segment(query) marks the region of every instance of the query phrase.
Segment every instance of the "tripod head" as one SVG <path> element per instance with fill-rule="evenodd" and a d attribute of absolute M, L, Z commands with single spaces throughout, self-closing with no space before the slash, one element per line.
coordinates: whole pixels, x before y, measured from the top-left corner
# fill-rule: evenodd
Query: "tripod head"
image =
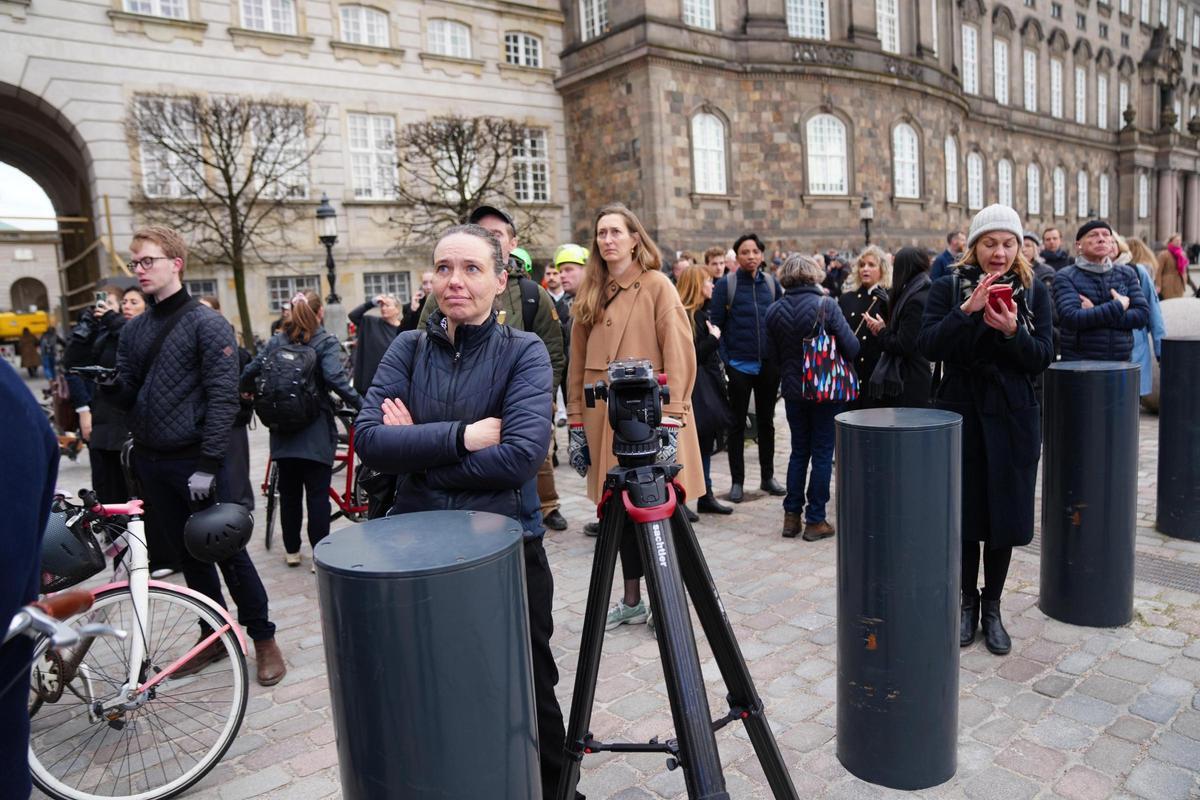
<path fill-rule="evenodd" d="M 650 361 L 642 359 L 628 359 L 611 362 L 608 367 L 608 384 L 601 380 L 583 387 L 587 407 L 594 407 L 597 398 L 607 403 L 609 423 L 614 433 L 613 452 L 622 467 L 635 467 L 653 464 L 663 444 L 658 430 L 662 417 L 662 402 L 670 402 L 666 374 L 657 374 Z"/>

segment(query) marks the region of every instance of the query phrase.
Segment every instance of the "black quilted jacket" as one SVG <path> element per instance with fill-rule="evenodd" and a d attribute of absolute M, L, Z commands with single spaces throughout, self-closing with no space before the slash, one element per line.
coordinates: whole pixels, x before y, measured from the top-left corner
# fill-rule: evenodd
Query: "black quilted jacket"
<path fill-rule="evenodd" d="M 198 458 L 197 469 L 214 474 L 223 460 L 239 405 L 238 387 L 239 367 L 238 350 L 233 328 L 219 313 L 200 304 L 184 314 L 168 335 L 152 365 L 144 362 L 167 317 L 190 299 L 185 288 L 169 298 L 153 305 L 147 312 L 129 321 L 122 331 L 117 357 L 118 382 L 115 388 L 116 403 L 131 409 L 128 419 L 135 446 L 152 458 Z"/>

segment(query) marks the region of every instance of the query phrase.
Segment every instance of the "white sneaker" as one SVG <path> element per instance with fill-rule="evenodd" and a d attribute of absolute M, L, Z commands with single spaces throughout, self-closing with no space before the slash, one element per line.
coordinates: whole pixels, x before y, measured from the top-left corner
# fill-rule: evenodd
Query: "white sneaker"
<path fill-rule="evenodd" d="M 634 607 L 627 606 L 620 600 L 608 614 L 605 630 L 611 630 L 623 624 L 642 624 L 647 621 L 648 613 L 645 603 L 640 600 Z"/>
<path fill-rule="evenodd" d="M 286 553 L 286 564 L 290 567 L 295 567 L 301 565 L 301 554 L 298 552 L 294 553 Z"/>

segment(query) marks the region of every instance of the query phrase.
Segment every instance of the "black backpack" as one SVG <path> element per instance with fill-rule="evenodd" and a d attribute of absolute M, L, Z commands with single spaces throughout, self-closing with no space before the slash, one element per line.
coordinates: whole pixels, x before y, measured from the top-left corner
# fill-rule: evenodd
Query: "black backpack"
<path fill-rule="evenodd" d="M 301 430 L 317 419 L 322 407 L 322 396 L 318 386 L 319 356 L 313 344 L 307 344 L 289 342 L 276 348 L 265 357 L 256 384 L 254 410 L 261 422 L 274 432 L 289 433 Z"/>

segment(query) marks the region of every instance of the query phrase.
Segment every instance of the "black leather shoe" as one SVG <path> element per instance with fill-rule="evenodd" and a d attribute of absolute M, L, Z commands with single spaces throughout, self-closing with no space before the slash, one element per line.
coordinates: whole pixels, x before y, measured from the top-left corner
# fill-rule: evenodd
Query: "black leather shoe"
<path fill-rule="evenodd" d="M 591 537 L 598 537 L 600 531 L 599 522 L 592 522 L 584 525 L 583 530 L 584 534 Z"/>
<path fill-rule="evenodd" d="M 733 483 L 729 493 L 729 500 L 734 503 L 741 503 L 744 498 L 742 483 Z"/>
<path fill-rule="evenodd" d="M 979 622 L 980 604 L 980 598 L 977 589 L 969 593 L 964 592 L 962 595 L 960 617 L 960 647 L 966 647 L 973 644 Z"/>
<path fill-rule="evenodd" d="M 772 478 L 768 478 L 763 480 L 760 486 L 761 490 L 772 496 L 783 496 L 787 494 L 787 490 Z"/>
<path fill-rule="evenodd" d="M 700 519 L 698 514 L 685 504 L 681 504 L 685 513 L 687 520 L 692 523 L 697 523 Z"/>
<path fill-rule="evenodd" d="M 729 506 L 724 505 L 718 502 L 715 496 L 710 492 L 698 498 L 697 505 L 697 510 L 701 513 L 707 513 L 725 515 L 733 514 L 733 509 Z"/>
<path fill-rule="evenodd" d="M 1000 600 L 982 600 L 981 605 L 981 623 L 985 645 L 990 652 L 997 655 L 1007 655 L 1011 649 L 1011 640 L 1001 621 Z"/>
<path fill-rule="evenodd" d="M 558 509 L 555 509 L 545 516 L 543 520 L 546 527 L 557 531 L 562 531 L 568 528 L 567 522 Z"/>

